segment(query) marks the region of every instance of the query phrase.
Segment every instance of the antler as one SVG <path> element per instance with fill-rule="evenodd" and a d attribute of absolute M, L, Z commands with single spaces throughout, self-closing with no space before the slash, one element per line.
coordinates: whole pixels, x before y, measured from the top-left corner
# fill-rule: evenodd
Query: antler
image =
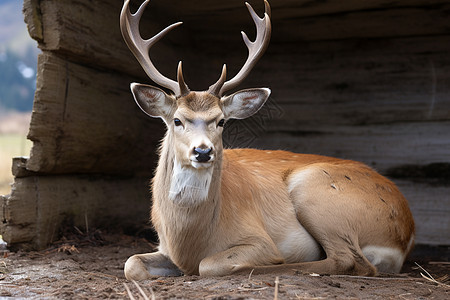
<path fill-rule="evenodd" d="M 167 27 L 153 37 L 146 40 L 142 39 L 139 30 L 139 23 L 142 15 L 149 1 L 149 0 L 144 1 L 135 14 L 131 14 L 129 7 L 130 0 L 125 0 L 120 17 L 120 26 L 123 38 L 131 51 L 135 56 L 143 68 L 146 73 L 153 81 L 159 85 L 167 88 L 174 92 L 177 97 L 185 95 L 189 93 L 189 89 L 183 79 L 181 61 L 179 63 L 177 76 L 178 82 L 170 79 L 160 73 L 153 64 L 149 56 L 149 51 L 151 47 L 170 31 L 176 27 L 182 24 L 182 22 L 175 23 Z"/>
<path fill-rule="evenodd" d="M 255 42 L 250 41 L 245 33 L 241 32 L 244 42 L 248 49 L 248 57 L 245 63 L 239 72 L 231 79 L 225 82 L 226 72 L 226 66 L 224 65 L 221 76 L 217 82 L 211 86 L 209 88 L 208 92 L 215 95 L 222 96 L 227 91 L 234 88 L 242 82 L 247 76 L 256 63 L 266 50 L 270 40 L 271 32 L 271 24 L 270 20 L 271 16 L 271 10 L 268 2 L 264 0 L 265 8 L 265 13 L 263 18 L 259 18 L 249 3 L 245 3 L 251 15 L 256 26 L 257 32 Z"/>

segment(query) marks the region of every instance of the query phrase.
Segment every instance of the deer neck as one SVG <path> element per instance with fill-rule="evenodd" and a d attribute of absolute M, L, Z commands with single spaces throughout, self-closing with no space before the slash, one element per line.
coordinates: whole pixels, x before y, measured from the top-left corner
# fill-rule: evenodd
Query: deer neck
<path fill-rule="evenodd" d="M 222 161 L 221 160 L 222 154 L 217 152 L 215 164 L 210 168 L 198 169 L 191 166 L 183 166 L 177 159 L 173 150 L 173 142 L 171 134 L 169 132 L 164 139 L 162 145 L 159 162 L 155 179 L 154 186 L 158 191 L 158 196 L 175 208 L 191 208 L 205 206 L 213 208 L 211 204 L 213 203 L 217 204 L 220 197 L 220 178 Z"/>
<path fill-rule="evenodd" d="M 220 220 L 221 203 L 220 194 L 221 170 L 221 154 L 216 156 L 216 161 L 211 169 L 198 170 L 193 168 L 184 168 L 176 160 L 170 133 L 167 133 L 162 144 L 159 162 L 153 182 L 153 196 L 152 221 L 158 234 L 160 242 L 159 250 L 170 257 L 174 263 L 185 271 L 194 274 L 198 272 L 198 264 L 208 253 L 208 242 L 215 233 Z"/>
<path fill-rule="evenodd" d="M 195 206 L 208 200 L 209 193 L 213 179 L 213 168 L 203 169 L 196 169 L 190 166 L 182 166 L 175 158 L 173 165 L 172 175 L 168 198 L 175 204 L 184 207 L 190 207 Z"/>

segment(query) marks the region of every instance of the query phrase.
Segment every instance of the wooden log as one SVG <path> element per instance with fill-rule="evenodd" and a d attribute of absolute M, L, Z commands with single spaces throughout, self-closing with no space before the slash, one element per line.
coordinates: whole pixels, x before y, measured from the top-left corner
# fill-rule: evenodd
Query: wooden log
<path fill-rule="evenodd" d="M 37 175 L 39 175 L 25 168 L 28 161 L 28 157 L 14 157 L 12 160 L 12 175 L 17 178 L 27 177 Z"/>
<path fill-rule="evenodd" d="M 339 1 L 327 0 L 321 1 L 299 0 L 280 0 L 276 1 L 270 1 L 271 9 L 279 15 L 285 18 L 296 16 L 308 17 L 341 14 L 351 12 L 379 10 L 402 8 L 408 8 L 437 6 L 448 3 L 446 0 L 424 0 L 392 1 L 376 0 L 366 1 L 353 0 Z M 192 0 L 188 5 L 185 1 L 179 0 L 172 1 L 161 1 L 157 2 L 153 5 L 158 7 L 160 12 L 166 15 L 202 15 L 206 16 L 214 12 L 229 12 L 228 17 L 234 19 L 237 17 L 234 10 L 239 9 L 244 9 L 242 2 L 238 0 L 218 1 Z M 263 1 L 252 3 L 252 6 L 257 10 L 262 11 L 264 8 Z"/>
<path fill-rule="evenodd" d="M 365 38 L 384 38 L 447 34 L 449 22 L 447 13 L 449 5 L 445 0 L 433 1 L 413 1 L 394 3 L 387 3 L 383 1 L 305 1 L 289 1 L 271 1 L 273 30 L 272 38 L 273 42 L 287 42 L 354 39 Z M 209 42 L 216 46 L 219 41 L 223 44 L 236 43 L 240 38 L 238 32 L 243 29 L 250 32 L 254 31 L 245 8 L 240 1 L 214 2 L 197 1 L 195 4 L 191 2 L 177 6 L 168 1 L 154 4 L 161 8 L 162 14 L 173 18 L 176 16 L 186 24 L 190 33 L 195 35 L 199 41 Z M 263 1 L 252 3 L 256 10 L 261 16 L 263 11 Z"/>
<path fill-rule="evenodd" d="M 245 86 L 270 86 L 273 91 L 264 121 L 259 114 L 250 120 L 227 124 L 226 137 L 232 146 L 249 146 L 328 155 L 364 161 L 383 173 L 409 165 L 420 167 L 435 163 L 449 164 L 450 104 L 449 100 L 450 68 L 449 4 L 442 0 L 413 0 L 406 2 L 366 1 L 352 0 L 341 2 L 329 1 L 286 0 L 273 3 L 273 39 L 267 53 L 246 81 Z M 129 81 L 147 80 L 139 65 L 124 44 L 118 28 L 118 17 L 122 1 L 74 1 L 24 0 L 25 13 L 30 32 L 44 51 L 40 61 L 35 107 L 29 136 L 34 142 L 31 158 L 25 166 L 31 171 L 52 174 L 85 173 L 122 174 L 149 173 L 156 159 L 155 150 L 163 131 L 162 123 L 144 116 L 132 101 L 128 88 Z M 167 77 L 175 78 L 176 62 L 184 59 L 185 78 L 192 89 L 204 89 L 217 79 L 222 63 L 228 63 L 230 78 L 245 61 L 246 51 L 238 32 L 243 29 L 252 37 L 253 25 L 241 1 L 197 1 L 192 2 L 152 1 L 141 26 L 144 37 L 151 36 L 169 24 L 181 20 L 185 21 L 183 27 L 162 40 L 151 52 L 157 66 Z M 132 179 L 100 177 L 54 176 L 43 177 L 24 171 L 21 162 L 12 196 L 3 198 L 2 233 L 16 243 L 28 242 L 40 247 L 50 240 L 67 212 L 82 225 L 88 207 L 103 222 L 118 213 L 117 208 L 101 211 L 111 199 L 117 199 L 121 187 L 131 202 L 143 196 L 132 194 Z M 417 238 L 418 243 L 448 244 L 448 183 L 441 181 L 430 184 L 425 177 L 420 179 L 394 178 L 410 202 L 418 227 Z M 258 12 L 262 12 L 262 2 L 253 4 Z M 61 207 L 59 215 L 53 213 L 54 207 Z M 133 1 L 134 10 L 139 1 Z"/>
<path fill-rule="evenodd" d="M 43 42 L 43 33 L 42 14 L 40 8 L 40 0 L 23 0 L 23 12 L 25 20 L 30 36 L 34 39 L 39 42 Z"/>
<path fill-rule="evenodd" d="M 450 195 L 449 176 L 450 122 L 421 123 L 359 126 L 336 126 L 303 128 L 296 133 L 270 132 L 270 119 L 260 120 L 237 121 L 228 124 L 225 133 L 225 143 L 231 146 L 246 147 L 250 146 L 263 149 L 278 149 L 289 150 L 300 153 L 308 153 L 332 156 L 355 160 L 364 162 L 384 174 L 388 175 L 399 187 L 409 202 L 416 224 L 416 243 L 432 245 L 450 245 Z M 437 166 L 438 170 L 432 171 L 428 170 L 433 166 Z M 272 107 L 272 114 L 276 115 L 278 111 Z"/>
<path fill-rule="evenodd" d="M 281 16 L 278 25 L 280 30 L 274 32 L 276 39 L 280 41 L 321 40 L 382 38 L 442 35 L 448 33 L 449 20 L 447 11 L 450 7 L 447 3 L 436 6 L 416 7 L 405 7 L 370 10 L 355 11 L 346 13 L 309 17 L 303 17 L 295 15 L 291 12 L 287 12 L 286 16 Z M 298 30 L 291 30 L 295 28 Z"/>
<path fill-rule="evenodd" d="M 74 176 L 42 177 L 35 177 L 17 179 L 13 189 L 13 194 L 2 198 L 3 208 L 1 218 L 3 222 L 1 229 L 2 235 L 11 244 L 24 244 L 34 248 L 44 248 L 51 241 L 58 238 L 59 225 L 67 218 L 71 218 L 75 226 L 85 228 L 86 216 L 91 227 L 119 224 L 124 227 L 128 224 L 135 222 L 137 214 L 142 223 L 147 217 L 147 200 L 148 196 L 145 187 L 145 179 L 112 179 L 78 177 Z M 402 179 L 394 179 L 408 200 L 416 222 L 417 230 L 416 243 L 421 244 L 449 244 L 450 229 L 448 217 L 450 210 L 450 188 L 446 186 L 437 187 L 424 183 Z M 131 206 L 129 200 L 137 201 Z"/>
<path fill-rule="evenodd" d="M 4 239 L 9 244 L 35 249 L 43 249 L 50 243 L 58 239 L 62 224 L 66 222 L 85 230 L 87 226 L 91 228 L 107 228 L 111 230 L 115 228 L 125 228 L 133 224 L 144 224 L 148 219 L 150 202 L 149 197 L 147 178 L 126 178 L 95 176 L 34 176 L 22 178 L 16 178 L 11 195 L 2 198 L 2 223 L 0 227 L 0 231 Z"/>
<path fill-rule="evenodd" d="M 349 126 L 335 126 L 331 125 L 300 128 L 296 131 L 282 132 L 270 132 L 271 123 L 267 122 L 267 127 L 257 127 L 260 123 L 255 119 L 255 123 L 239 124 L 238 128 L 231 133 L 239 136 L 231 136 L 229 140 L 244 141 L 253 141 L 252 144 L 241 145 L 237 144 L 231 146 L 250 146 L 265 149 L 283 149 L 301 153 L 319 154 L 361 161 L 384 173 L 391 168 L 409 164 L 416 165 L 423 165 L 440 162 L 445 163 L 450 163 L 449 153 L 450 145 L 450 122 L 422 123 L 403 123 L 388 125 Z"/>
<path fill-rule="evenodd" d="M 306 41 L 406 37 L 404 36 L 444 35 L 448 33 L 449 19 L 445 13 L 449 6 L 442 0 L 427 1 L 419 0 L 406 3 L 387 3 L 383 1 L 348 1 L 336 3 L 332 1 L 312 2 L 311 1 L 274 1 L 272 44 Z M 173 3 L 168 1 L 152 1 L 143 18 L 141 28 L 144 37 L 150 37 L 169 24 L 180 20 L 184 21 L 182 28 L 176 30 L 159 42 L 151 52 L 157 67 L 168 77 L 175 78 L 176 64 L 179 60 L 184 60 L 186 75 L 194 85 L 205 90 L 210 82 L 199 77 L 210 78 L 210 73 L 200 76 L 198 71 L 199 65 L 209 69 L 216 60 L 221 60 L 213 76 L 218 76 L 224 55 L 235 55 L 232 63 L 240 66 L 246 55 L 239 33 L 243 29 L 251 34 L 255 29 L 244 6 L 239 1 L 213 2 L 202 1 Z M 87 3 L 83 0 L 69 1 L 40 1 L 38 5 L 32 5 L 35 1 L 25 0 L 26 19 L 30 28 L 44 28 L 40 45 L 42 49 L 56 52 L 84 64 L 123 72 L 144 78 L 144 74 L 125 45 L 120 34 L 118 20 L 122 2 L 101 0 Z M 254 4 L 258 11 L 262 12 L 262 2 Z M 236 49 L 241 49 L 243 55 L 235 57 Z M 138 3 L 132 3 L 135 10 Z M 39 39 L 40 34 L 32 34 Z"/>
<path fill-rule="evenodd" d="M 410 181 L 402 179 L 393 179 L 408 200 L 416 225 L 416 244 L 439 245 L 450 245 L 450 187 L 447 185 L 436 186 L 435 184 L 416 182 L 418 181 Z"/>
<path fill-rule="evenodd" d="M 12 187 L 11 195 L 2 196 L 2 224 L 0 224 L 0 231 L 4 240 L 8 242 L 9 245 L 22 243 L 27 244 L 31 243 L 36 238 L 36 234 L 39 224 L 37 224 L 37 205 L 36 198 L 38 194 L 33 183 L 33 178 L 26 179 L 28 184 L 16 179 Z M 24 247 L 28 249 L 31 245 Z"/>
<path fill-rule="evenodd" d="M 297 43 L 293 45 L 279 44 L 272 44 L 268 50 L 268 55 L 263 58 L 240 88 L 264 86 L 271 88 L 272 94 L 266 105 L 273 105 L 281 112 L 271 116 L 271 123 L 266 130 L 283 132 L 310 131 L 317 127 L 331 125 L 356 126 L 416 122 L 435 122 L 450 120 L 450 89 L 450 36 L 442 36 L 355 41 L 357 40 Z"/>
<path fill-rule="evenodd" d="M 85 229 L 86 225 L 86 216 L 91 228 L 108 226 L 113 228 L 119 224 L 123 228 L 131 224 L 135 224 L 146 220 L 149 205 L 145 179 L 118 179 L 108 180 L 98 177 L 57 176 L 43 177 L 35 177 L 16 179 L 12 196 L 2 196 L 2 210 L 0 210 L 2 222 L 0 231 L 6 241 L 10 244 L 31 249 L 40 249 L 45 248 L 47 244 L 57 239 L 61 224 L 69 219 L 77 227 Z M 450 225 L 448 217 L 450 210 L 450 190 L 448 186 L 432 187 L 428 184 L 401 179 L 395 181 L 408 200 L 415 219 L 417 232 L 416 237 L 416 244 L 445 245 L 450 243 Z"/>
<path fill-rule="evenodd" d="M 24 5 L 25 19 L 31 31 L 32 37 L 38 40 L 40 49 L 57 52 L 60 56 L 64 56 L 83 64 L 133 74 L 142 78 L 146 78 L 144 73 L 124 42 L 119 29 L 119 17 L 123 1 L 109 1 L 105 0 L 91 1 L 80 0 L 46 1 L 40 1 L 37 6 L 34 0 L 25 0 Z M 176 31 L 157 44 L 152 50 L 152 54 L 158 57 L 156 64 L 161 71 L 175 76 L 177 62 L 180 56 L 174 55 L 174 48 L 169 44 L 173 40 L 181 42 L 186 46 L 190 42 L 185 32 Z M 152 18 L 143 18 L 141 26 L 142 34 L 145 37 L 150 37 L 169 24 L 157 22 Z M 41 28 L 43 33 L 34 34 Z M 132 4 L 132 9 L 136 9 L 136 4 Z"/>
<path fill-rule="evenodd" d="M 316 43 L 305 43 L 290 47 L 283 44 L 272 45 L 269 50 L 271 57 L 262 60 L 252 76 L 246 81 L 245 86 L 258 86 L 264 84 L 272 89 L 271 100 L 283 108 L 284 113 L 275 125 L 281 130 L 287 130 L 286 127 L 299 128 L 309 124 L 332 124 L 355 125 L 400 122 L 426 122 L 450 119 L 450 101 L 448 101 L 450 80 L 450 36 L 441 36 L 389 40 L 351 41 L 340 41 Z"/>
<path fill-rule="evenodd" d="M 26 167 L 31 171 L 45 173 L 98 173 L 127 175 L 141 172 L 151 174 L 157 155 L 158 142 L 163 133 L 164 127 L 161 121 L 149 118 L 138 109 L 128 88 L 132 79 L 109 72 L 103 72 L 71 63 L 46 52 L 39 56 L 39 74 L 32 118 L 28 138 L 33 141 L 31 156 Z"/>

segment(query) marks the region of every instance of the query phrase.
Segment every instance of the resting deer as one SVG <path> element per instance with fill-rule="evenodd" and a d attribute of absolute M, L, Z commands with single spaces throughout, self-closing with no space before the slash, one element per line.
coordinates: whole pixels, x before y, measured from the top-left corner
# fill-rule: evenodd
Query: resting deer
<path fill-rule="evenodd" d="M 253 43 L 243 32 L 243 39 L 249 50 L 248 58 L 236 76 L 227 81 L 225 64 L 219 80 L 206 91 L 190 91 L 183 79 L 181 61 L 178 66 L 177 81 L 166 78 L 156 70 L 149 57 L 149 49 L 170 30 L 182 23 L 171 25 L 149 40 L 142 40 L 138 29 L 140 20 L 148 1 L 144 2 L 134 15 L 129 11 L 129 0 L 125 0 L 120 19 L 122 34 L 127 44 L 148 75 L 155 83 L 172 91 L 173 96 L 154 86 L 132 83 L 131 88 L 136 103 L 148 116 L 160 118 L 166 123 L 167 131 L 160 149 L 160 158 L 152 184 L 153 199 L 151 220 L 157 232 L 160 244 L 157 252 L 134 255 L 127 260 L 124 271 L 127 279 L 140 280 L 158 276 L 174 276 L 184 274 L 198 274 L 206 276 L 224 275 L 242 272 L 282 272 L 292 270 L 325 274 L 375 275 L 379 272 L 399 272 L 414 240 L 414 222 L 406 200 L 393 183 L 362 163 L 316 155 L 297 154 L 284 151 L 269 151 L 249 149 L 223 149 L 222 134 L 224 123 L 230 119 L 244 119 L 256 113 L 270 96 L 270 90 L 266 88 L 248 89 L 225 95 L 227 91 L 236 87 L 248 74 L 267 47 L 271 35 L 270 8 L 266 1 L 264 18 L 259 18 L 250 5 L 246 4 L 257 28 L 256 39 Z"/>

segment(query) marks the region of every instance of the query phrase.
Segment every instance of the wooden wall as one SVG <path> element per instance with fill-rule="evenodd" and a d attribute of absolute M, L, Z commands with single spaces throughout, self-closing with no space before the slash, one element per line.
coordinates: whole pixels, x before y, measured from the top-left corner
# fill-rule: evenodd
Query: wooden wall
<path fill-rule="evenodd" d="M 265 86 L 272 88 L 272 96 L 264 109 L 250 120 L 229 122 L 224 138 L 227 145 L 290 150 L 298 152 L 323 154 L 363 161 L 395 181 L 409 200 L 417 224 L 417 243 L 450 244 L 450 94 L 450 4 L 444 0 L 354 1 L 271 0 L 273 30 L 271 43 L 265 55 L 241 88 Z M 158 143 L 165 131 L 161 121 L 149 119 L 138 110 L 129 91 L 129 82 L 150 83 L 120 36 L 118 20 L 122 1 L 51 0 L 25 0 L 24 11 L 31 36 L 37 40 L 43 52 L 39 59 L 38 83 L 29 137 L 34 143 L 30 158 L 17 164 L 17 176 L 11 196 L 3 197 L 3 235 L 12 243 L 25 243 L 39 248 L 54 239 L 62 221 L 69 216 L 82 227 L 87 216 L 100 226 L 107 220 L 143 222 L 148 214 L 148 189 L 145 179 L 151 177 Z M 148 7 L 141 28 L 144 37 L 148 37 L 170 24 L 182 20 L 184 24 L 162 40 L 151 52 L 155 64 L 165 76 L 175 78 L 177 61 L 182 60 L 186 80 L 191 89 L 203 90 L 218 79 L 222 63 L 227 63 L 230 77 L 238 71 L 248 55 L 239 33 L 242 29 L 253 37 L 255 28 L 242 1 L 172 1 L 152 0 Z M 251 1 L 254 8 L 262 13 L 263 1 Z M 136 8 L 141 1 L 132 1 L 132 8 Z"/>

